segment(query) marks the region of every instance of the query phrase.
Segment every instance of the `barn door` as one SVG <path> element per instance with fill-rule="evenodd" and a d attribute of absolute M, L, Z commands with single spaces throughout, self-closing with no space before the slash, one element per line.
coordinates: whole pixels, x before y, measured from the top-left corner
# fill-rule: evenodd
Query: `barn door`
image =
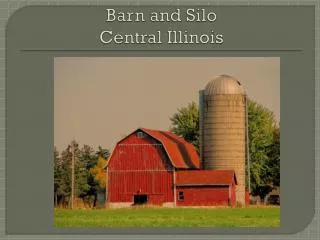
<path fill-rule="evenodd" d="M 147 204 L 148 200 L 148 195 L 144 194 L 137 194 L 139 195 L 134 195 L 134 205 L 138 205 Z"/>

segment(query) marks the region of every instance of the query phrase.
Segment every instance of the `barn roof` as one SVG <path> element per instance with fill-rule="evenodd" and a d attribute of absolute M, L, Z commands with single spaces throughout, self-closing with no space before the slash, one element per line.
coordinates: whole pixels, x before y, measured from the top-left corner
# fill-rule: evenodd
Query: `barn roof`
<path fill-rule="evenodd" d="M 173 165 L 178 168 L 196 168 L 196 169 L 200 168 L 200 161 L 199 156 L 194 146 L 190 143 L 186 141 L 182 138 L 168 131 L 164 131 L 154 130 L 143 128 L 139 129 L 143 131 L 160 142 L 161 142 L 165 149 Z"/>
<path fill-rule="evenodd" d="M 181 170 L 176 172 L 176 185 L 184 186 L 205 185 L 230 185 L 233 181 L 233 179 L 237 185 L 237 181 L 234 170 L 185 170 Z"/>
<path fill-rule="evenodd" d="M 124 139 L 140 130 L 144 132 L 162 144 L 173 166 L 177 168 L 184 169 L 200 169 L 200 161 L 199 156 L 194 146 L 180 137 L 168 131 L 162 131 L 143 128 L 139 128 L 124 138 L 119 141 L 118 143 L 122 142 Z M 108 167 L 107 166 L 109 161 L 108 161 L 104 168 Z M 109 158 L 110 159 L 113 154 L 113 151 Z"/>

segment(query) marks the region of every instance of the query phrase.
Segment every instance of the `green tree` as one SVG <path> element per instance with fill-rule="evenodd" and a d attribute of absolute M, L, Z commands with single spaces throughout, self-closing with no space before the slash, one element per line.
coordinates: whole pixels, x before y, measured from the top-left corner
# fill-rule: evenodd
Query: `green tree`
<path fill-rule="evenodd" d="M 71 145 L 75 145 L 75 165 L 74 174 L 75 178 L 74 181 L 75 193 L 74 191 L 75 196 L 82 199 L 85 204 L 89 204 L 91 206 L 95 206 L 97 201 L 97 196 L 98 192 L 104 192 L 100 185 L 100 180 L 103 180 L 91 173 L 91 169 L 95 168 L 100 165 L 99 158 L 108 157 L 109 155 L 109 151 L 100 147 L 99 146 L 98 151 L 94 151 L 94 149 L 88 145 L 83 145 L 83 147 L 79 148 L 79 144 L 75 141 L 73 141 L 62 151 L 60 157 L 58 150 L 54 147 L 54 189 L 55 197 L 54 202 L 56 206 L 60 205 L 65 207 L 70 206 L 71 194 L 71 182 L 72 170 L 71 166 L 72 162 L 72 152 Z"/>
<path fill-rule="evenodd" d="M 91 186 L 88 182 L 89 172 L 90 166 L 95 164 L 91 162 L 95 160 L 92 158 L 93 150 L 89 145 L 83 145 L 83 146 L 80 150 L 78 146 L 76 149 L 75 170 L 75 185 L 76 193 L 75 191 L 76 196 L 81 198 L 84 200 L 88 194 L 89 191 Z"/>
<path fill-rule="evenodd" d="M 270 147 L 269 148 L 268 155 L 269 157 L 267 165 L 269 166 L 268 180 L 266 180 L 272 184 L 272 185 L 276 186 L 280 186 L 280 128 L 276 127 L 274 130 L 273 137 L 273 141 Z"/>
<path fill-rule="evenodd" d="M 91 206 L 95 206 L 96 201 L 97 197 L 97 189 L 96 191 L 97 185 L 98 185 L 94 179 L 94 178 L 90 172 L 90 170 L 97 162 L 97 158 L 94 150 L 91 146 L 84 144 L 82 148 L 80 149 L 79 154 L 79 159 L 80 159 L 83 171 L 82 174 L 82 178 L 80 182 L 82 189 L 80 196 L 85 204 Z"/>
<path fill-rule="evenodd" d="M 271 168 L 275 166 L 269 165 L 270 147 L 272 146 L 274 138 L 274 133 L 276 126 L 273 113 L 263 106 L 259 104 L 254 101 L 250 100 L 248 103 L 248 123 L 249 143 L 250 165 L 250 183 L 251 191 L 253 195 L 259 195 L 261 199 L 264 199 L 267 194 L 272 190 L 272 183 L 269 175 L 272 170 Z"/>
<path fill-rule="evenodd" d="M 106 160 L 107 160 L 110 155 L 110 151 L 107 149 L 105 149 L 100 146 L 98 146 L 98 151 L 96 151 L 96 155 L 99 157 L 101 157 Z"/>
<path fill-rule="evenodd" d="M 172 125 L 170 129 L 170 131 L 171 131 L 179 136 L 183 137 L 185 140 L 193 144 L 196 148 L 199 153 L 199 111 L 198 106 L 195 102 L 191 102 L 193 103 L 190 103 L 185 107 L 178 108 L 177 113 L 174 113 L 172 117 L 170 118 L 171 124 Z"/>
<path fill-rule="evenodd" d="M 55 204 L 56 206 L 61 205 L 59 206 L 67 207 L 68 206 L 70 202 L 71 190 L 71 177 L 70 173 L 71 157 L 70 147 L 68 147 L 68 148 L 61 152 L 60 157 L 58 151 L 55 147 L 54 150 L 54 182 L 55 200 Z"/>
<path fill-rule="evenodd" d="M 85 163 L 86 169 L 86 179 L 83 179 L 83 182 L 86 182 L 87 185 L 82 194 L 82 198 L 92 207 L 96 207 L 97 203 L 98 195 L 100 193 L 104 193 L 105 189 L 105 185 L 103 186 L 102 187 L 100 180 L 101 182 L 100 176 L 98 177 L 93 173 L 97 173 L 96 172 L 91 170 L 97 168 L 97 166 L 100 166 L 102 159 L 107 158 L 108 158 L 109 154 L 109 150 L 105 149 L 104 149 L 100 146 L 98 147 L 98 151 L 94 151 L 94 149 L 88 145 L 84 145 L 82 149 L 80 151 L 80 159 Z"/>
<path fill-rule="evenodd" d="M 54 147 L 54 199 L 54 205 L 57 206 L 58 204 L 58 196 L 61 196 L 62 194 L 62 171 L 61 162 L 59 157 L 59 153 L 56 147 Z"/>

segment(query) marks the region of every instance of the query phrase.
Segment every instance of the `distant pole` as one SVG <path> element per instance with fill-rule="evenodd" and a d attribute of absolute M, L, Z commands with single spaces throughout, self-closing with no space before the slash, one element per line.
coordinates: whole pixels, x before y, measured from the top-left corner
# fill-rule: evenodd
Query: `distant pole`
<path fill-rule="evenodd" d="M 75 157 L 75 148 L 74 143 L 73 141 L 71 145 L 72 159 L 71 168 L 72 172 L 71 183 L 71 209 L 73 209 L 74 205 L 74 173 Z"/>

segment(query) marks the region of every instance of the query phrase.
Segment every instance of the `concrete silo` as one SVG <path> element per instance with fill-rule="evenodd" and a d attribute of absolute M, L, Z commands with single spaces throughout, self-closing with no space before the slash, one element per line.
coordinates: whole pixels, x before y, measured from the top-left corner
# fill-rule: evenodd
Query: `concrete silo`
<path fill-rule="evenodd" d="M 204 90 L 201 90 L 199 98 L 200 102 L 200 155 L 203 169 L 230 169 L 234 170 L 237 178 L 238 184 L 236 188 L 236 198 L 239 203 L 245 206 L 245 171 L 246 149 L 246 93 L 240 82 L 236 79 L 227 75 L 221 75 L 208 82 Z"/>

